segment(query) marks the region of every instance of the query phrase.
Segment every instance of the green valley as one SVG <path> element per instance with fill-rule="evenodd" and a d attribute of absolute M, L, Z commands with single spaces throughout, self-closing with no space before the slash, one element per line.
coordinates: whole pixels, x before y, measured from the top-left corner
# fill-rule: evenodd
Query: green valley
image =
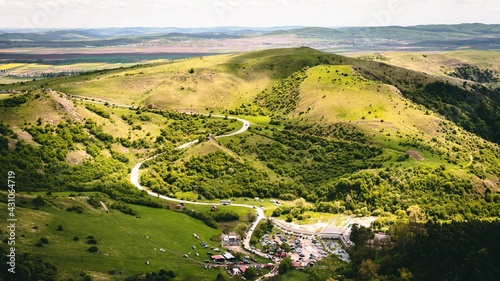
<path fill-rule="evenodd" d="M 483 81 L 479 77 L 493 77 L 500 66 L 498 60 L 489 61 L 493 66 L 471 60 L 467 64 L 478 66 L 461 69 L 439 68 L 448 57 L 465 57 L 467 52 L 433 55 L 393 53 L 350 57 L 326 53 L 307 47 L 300 47 L 198 57 L 4 85 L 0 89 L 9 93 L 0 99 L 0 170 L 16 173 L 16 215 L 19 222 L 17 251 L 29 253 L 56 267 L 51 280 L 186 280 L 215 280 L 218 274 L 228 277 L 223 269 L 207 269 L 208 249 L 195 250 L 201 240 L 222 250 L 220 233 L 247 233 L 245 228 L 252 228 L 256 209 L 269 217 L 300 225 L 306 221 L 339 216 L 345 229 L 350 219 L 373 217 L 372 229 L 393 235 L 395 246 L 380 250 L 365 245 L 373 233 L 363 227 L 355 229 L 351 237 L 355 244 L 350 265 L 330 256 L 309 269 L 273 277 L 277 280 L 326 280 L 334 274 L 341 280 L 372 280 L 376 274 L 356 274 L 375 268 L 387 280 L 410 280 L 401 278 L 411 270 L 418 281 L 430 277 L 422 273 L 428 264 L 410 259 L 435 254 L 417 242 L 416 237 L 439 240 L 444 232 L 463 232 L 472 237 L 478 232 L 471 225 L 497 232 L 500 207 L 500 89 L 493 80 Z M 479 246 L 466 249 L 474 262 L 493 259 L 474 275 L 493 281 L 499 272 L 490 272 L 498 262 L 495 243 Z M 438 275 L 444 278 L 452 278 L 456 272 L 468 272 L 463 262 L 449 259 L 451 274 Z M 141 161 L 138 185 L 131 181 L 131 172 Z M 470 56 L 498 56 L 498 52 L 471 51 Z M 7 210 L 7 189 L 2 189 L 0 207 Z M 88 240 L 96 238 L 98 251 L 89 252 Z M 237 257 L 249 255 L 266 264 L 262 258 L 247 249 Z M 388 259 L 391 254 L 404 256 L 398 261 Z M 107 213 L 99 201 L 112 208 Z M 7 239 L 8 233 L 2 230 L 0 238 Z M 438 251 L 444 251 L 439 244 L 433 244 Z M 442 245 L 454 245 L 452 241 L 444 241 Z M 320 273 L 318 265 L 329 270 Z M 9 251 L 5 242 L 0 249 Z"/>

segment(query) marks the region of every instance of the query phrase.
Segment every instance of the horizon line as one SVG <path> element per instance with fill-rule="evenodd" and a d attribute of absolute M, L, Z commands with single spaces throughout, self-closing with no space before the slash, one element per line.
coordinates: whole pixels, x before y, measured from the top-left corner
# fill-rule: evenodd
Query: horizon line
<path fill-rule="evenodd" d="M 479 24 L 482 25 L 500 25 L 500 23 L 469 22 L 464 22 L 460 23 L 436 23 L 408 25 L 378 25 L 366 26 L 352 25 L 332 26 L 310 25 L 286 25 L 264 26 L 225 25 L 217 26 L 193 26 L 189 27 L 175 26 L 112 26 L 90 27 L 48 27 L 40 28 L 10 27 L 0 27 L 0 30 L 6 31 L 9 30 L 64 30 L 87 29 L 123 29 L 132 28 L 130 29 L 138 28 L 165 29 L 169 28 L 184 29 L 210 29 L 221 28 L 258 29 L 281 28 L 307 28 L 311 27 L 322 28 L 329 28 L 333 29 L 338 28 L 358 28 L 381 27 L 405 27 L 428 26 L 444 26 L 467 25 Z"/>

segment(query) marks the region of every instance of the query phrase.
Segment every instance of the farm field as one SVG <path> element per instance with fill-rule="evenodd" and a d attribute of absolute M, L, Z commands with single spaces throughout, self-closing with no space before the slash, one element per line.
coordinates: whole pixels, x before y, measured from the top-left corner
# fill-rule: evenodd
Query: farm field
<path fill-rule="evenodd" d="M 30 81 L 34 79 L 41 79 L 49 77 L 56 77 L 60 75 L 71 75 L 108 69 L 122 68 L 134 66 L 140 64 L 152 64 L 165 62 L 204 55 L 206 53 L 187 53 L 183 52 L 157 53 L 152 52 L 141 53 L 140 51 L 128 50 L 115 50 L 120 53 L 114 53 L 109 50 L 97 50 L 93 51 L 73 49 L 62 52 L 55 50 L 48 49 L 46 50 L 42 49 L 37 53 L 31 53 L 31 50 L 19 50 L 19 53 L 6 52 L 5 50 L 0 50 L 0 84 L 5 84 Z"/>

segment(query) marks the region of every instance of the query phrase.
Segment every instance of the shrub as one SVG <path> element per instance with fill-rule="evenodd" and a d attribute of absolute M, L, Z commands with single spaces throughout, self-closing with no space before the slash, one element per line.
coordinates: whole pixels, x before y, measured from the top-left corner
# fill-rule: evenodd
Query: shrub
<path fill-rule="evenodd" d="M 33 199 L 32 203 L 37 207 L 43 206 L 45 205 L 45 201 L 42 196 L 38 195 L 37 197 Z"/>
<path fill-rule="evenodd" d="M 97 241 L 94 239 L 90 239 L 86 242 L 89 244 L 97 244 Z"/>
<path fill-rule="evenodd" d="M 98 247 L 94 246 L 90 246 L 92 247 L 89 247 L 87 251 L 93 253 L 98 252 Z"/>

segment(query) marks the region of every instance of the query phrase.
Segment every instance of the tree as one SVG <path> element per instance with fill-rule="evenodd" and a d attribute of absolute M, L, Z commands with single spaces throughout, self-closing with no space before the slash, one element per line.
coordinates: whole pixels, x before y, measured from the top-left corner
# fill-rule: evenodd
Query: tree
<path fill-rule="evenodd" d="M 313 271 L 309 274 L 308 281 L 317 281 L 321 280 L 321 279 L 317 271 Z"/>
<path fill-rule="evenodd" d="M 256 214 L 250 210 L 248 210 L 245 216 L 246 216 L 247 221 L 249 222 L 253 222 L 255 220 L 256 216 Z"/>
<path fill-rule="evenodd" d="M 293 202 L 295 207 L 300 209 L 304 208 L 305 204 L 306 203 L 304 198 L 300 198 L 298 199 L 297 199 Z"/>
<path fill-rule="evenodd" d="M 280 274 L 283 274 L 289 271 L 292 267 L 292 261 L 290 257 L 285 257 L 280 263 L 278 270 Z"/>
<path fill-rule="evenodd" d="M 280 248 L 285 252 L 287 253 L 291 251 L 291 250 L 290 246 L 286 243 L 282 243 L 281 245 L 280 243 Z"/>
<path fill-rule="evenodd" d="M 380 267 L 379 265 L 375 263 L 370 259 L 366 260 L 362 260 L 361 266 L 358 272 L 358 277 L 362 280 L 375 280 L 378 276 L 378 271 Z"/>
<path fill-rule="evenodd" d="M 371 231 L 367 228 L 363 226 L 359 226 L 358 224 L 354 224 L 351 229 L 351 231 L 350 240 L 356 244 L 357 245 L 361 246 L 365 244 L 368 239 L 370 239 L 371 235 L 372 235 Z"/>
<path fill-rule="evenodd" d="M 400 280 L 405 281 L 409 281 L 413 278 L 413 274 L 406 268 L 402 268 L 398 269 L 398 271 L 400 274 Z"/>
<path fill-rule="evenodd" d="M 171 278 L 175 278 L 176 276 L 175 272 L 172 270 L 168 270 L 160 269 L 158 273 L 159 276 L 165 276 Z"/>
<path fill-rule="evenodd" d="M 245 278 L 248 279 L 252 279 L 256 277 L 257 276 L 257 272 L 254 268 L 250 267 L 248 267 L 245 272 L 244 275 Z"/>
<path fill-rule="evenodd" d="M 58 231 L 63 231 L 63 229 L 62 225 L 58 225 L 57 230 Z"/>
<path fill-rule="evenodd" d="M 243 258 L 243 253 L 239 252 L 234 252 L 233 257 L 234 255 L 235 259 L 239 260 Z"/>
<path fill-rule="evenodd" d="M 265 230 L 269 232 L 271 232 L 273 230 L 274 226 L 274 225 L 271 219 L 267 218 L 266 221 L 265 226 Z"/>
<path fill-rule="evenodd" d="M 221 273 L 218 273 L 216 277 L 215 281 L 226 281 L 226 277 Z"/>
<path fill-rule="evenodd" d="M 410 219 L 410 221 L 415 222 L 419 222 L 424 220 L 425 218 L 425 213 L 422 212 L 421 208 L 417 205 L 412 205 L 407 208 L 408 215 Z"/>
<path fill-rule="evenodd" d="M 246 232 L 248 228 L 248 225 L 244 223 L 239 223 L 234 229 L 234 230 L 240 237 L 242 240 L 246 236 Z"/>
<path fill-rule="evenodd" d="M 278 208 L 274 210 L 273 211 L 273 212 L 271 216 L 274 217 L 279 217 L 281 214 L 281 210 L 282 209 Z"/>

